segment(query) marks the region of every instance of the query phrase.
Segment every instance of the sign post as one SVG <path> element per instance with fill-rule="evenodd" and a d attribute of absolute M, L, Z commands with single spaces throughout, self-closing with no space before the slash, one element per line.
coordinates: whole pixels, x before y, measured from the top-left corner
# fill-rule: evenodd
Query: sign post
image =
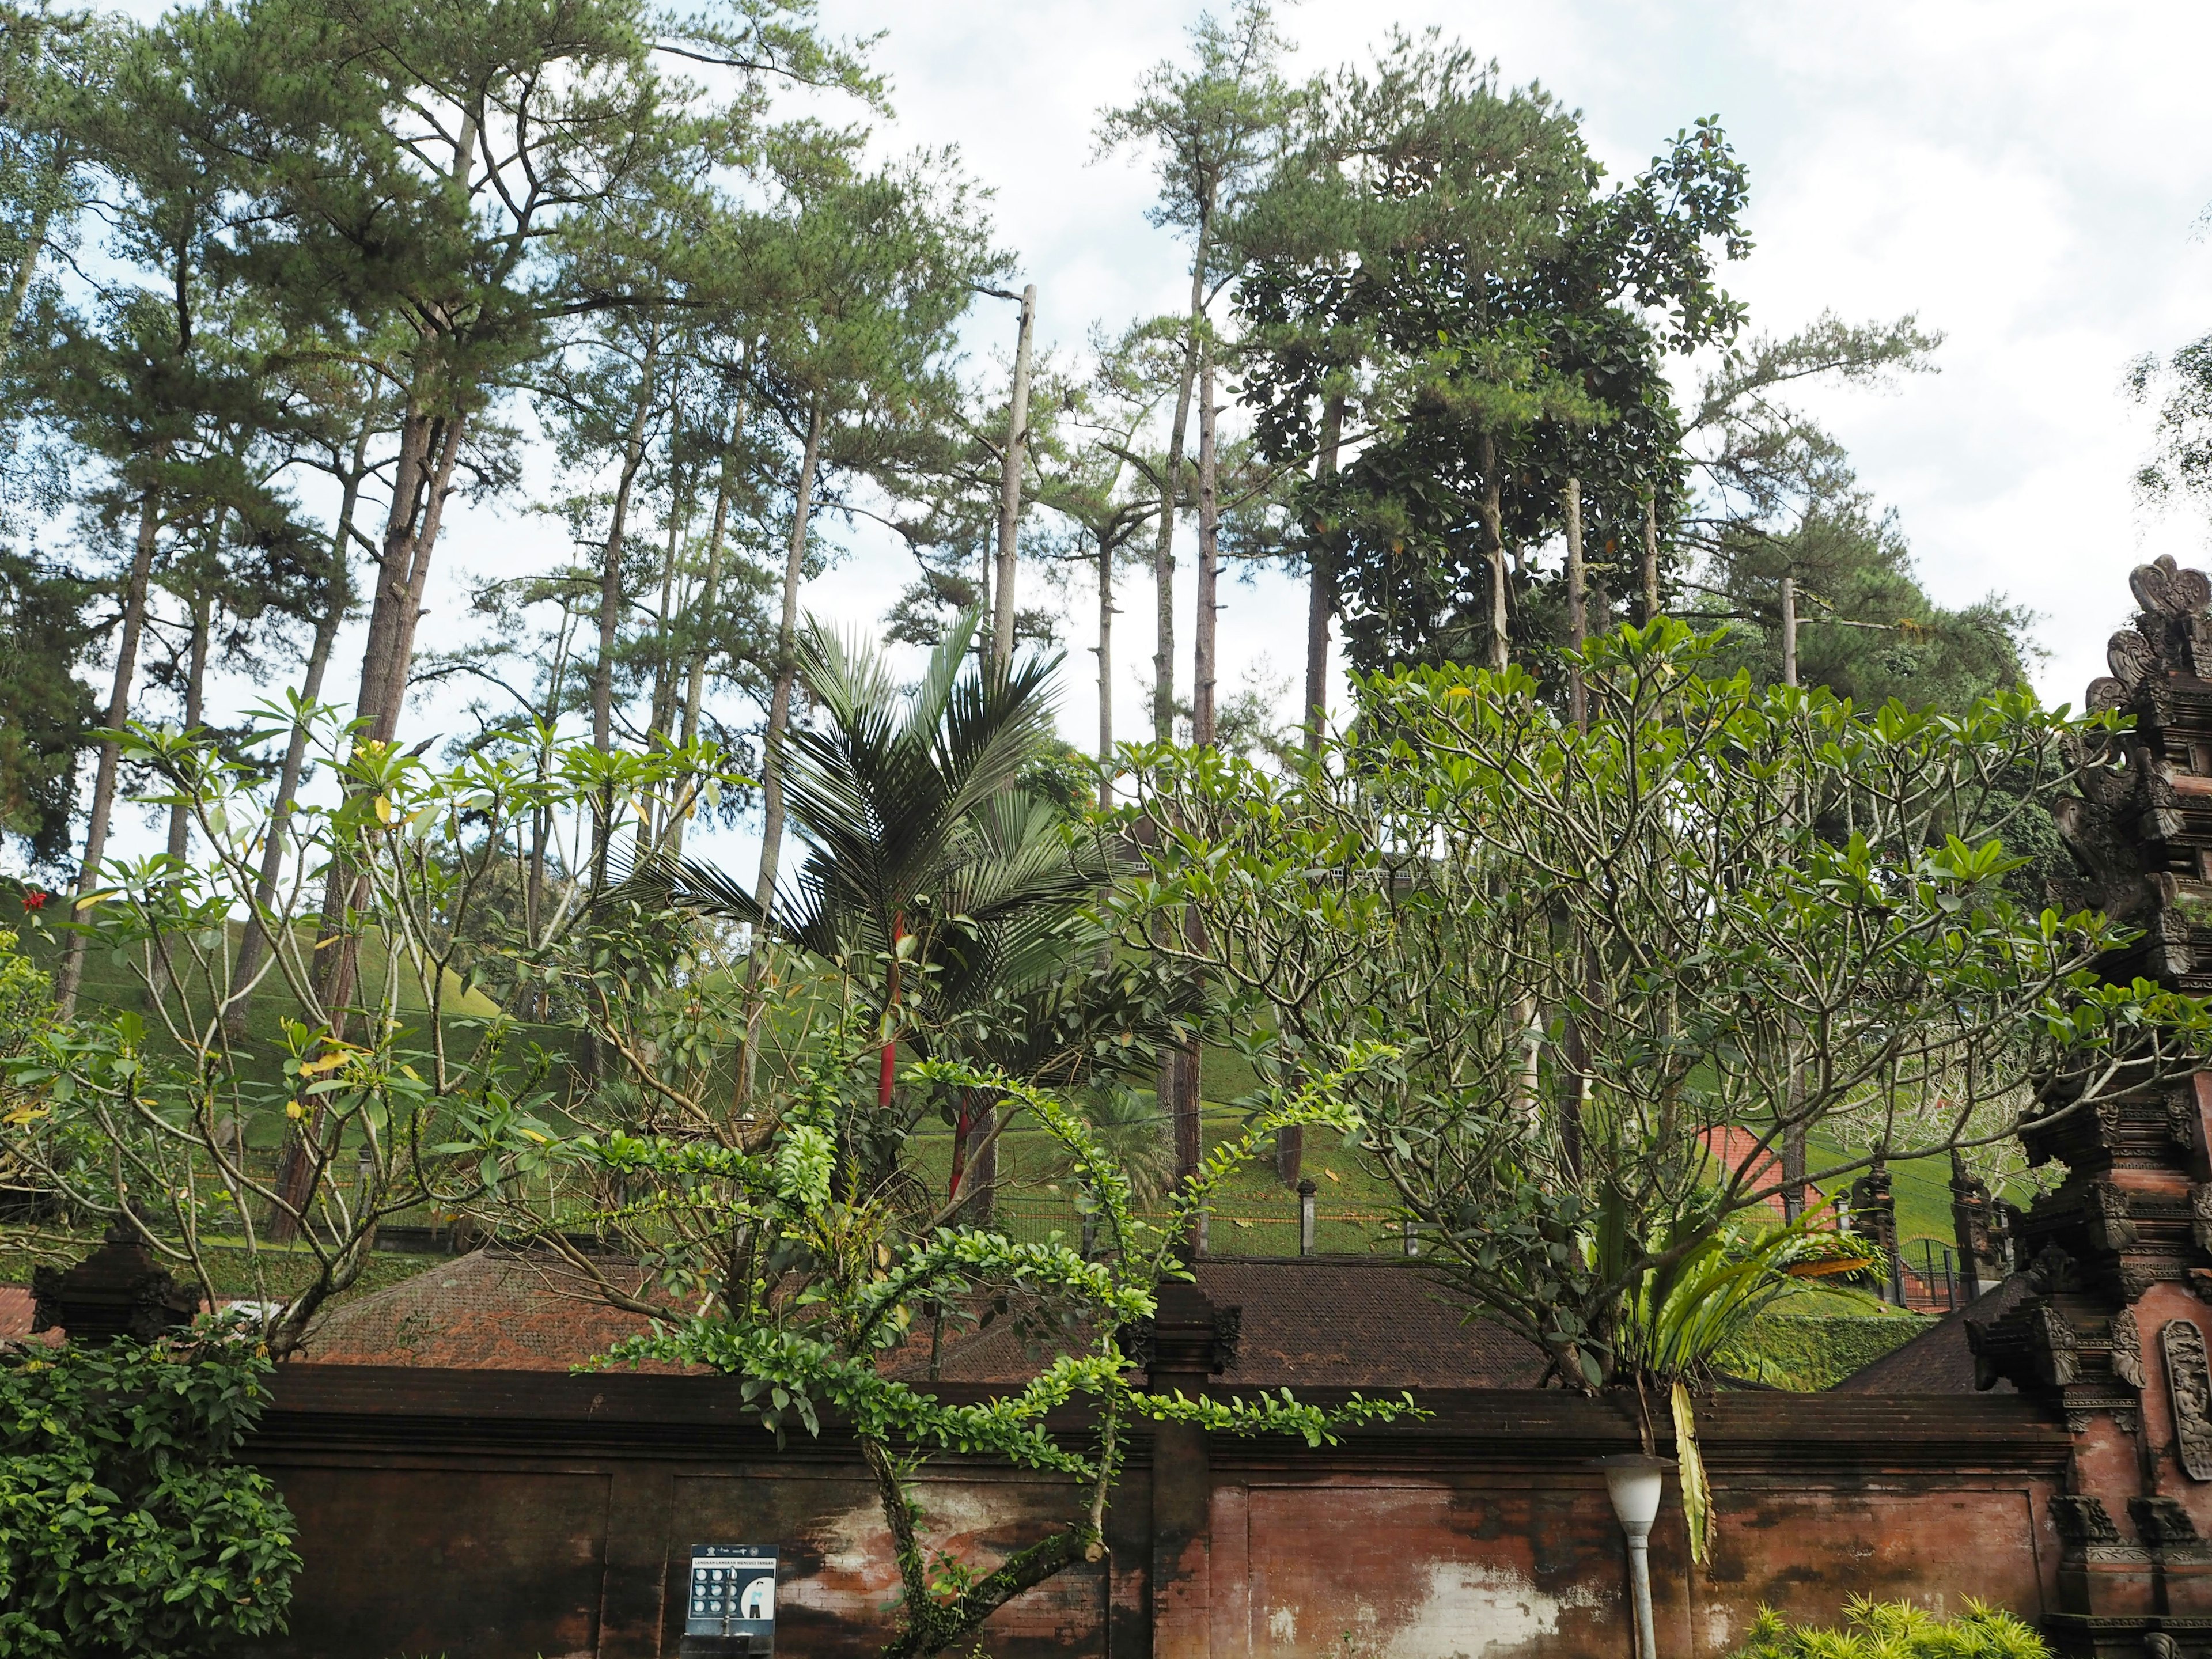
<path fill-rule="evenodd" d="M 699 1659 L 766 1659 L 773 1653 L 777 1558 L 775 1548 L 699 1544 L 691 1549 L 684 1638 L 679 1653 Z"/>

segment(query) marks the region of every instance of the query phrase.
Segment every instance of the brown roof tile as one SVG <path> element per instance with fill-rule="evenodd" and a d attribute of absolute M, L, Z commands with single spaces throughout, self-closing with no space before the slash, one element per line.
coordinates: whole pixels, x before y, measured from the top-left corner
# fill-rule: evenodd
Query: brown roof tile
<path fill-rule="evenodd" d="M 1198 1287 L 1216 1306 L 1242 1309 L 1237 1363 L 1220 1379 L 1223 1385 L 1302 1389 L 1532 1389 L 1542 1379 L 1547 1362 L 1534 1346 L 1491 1322 L 1469 1318 L 1466 1303 L 1414 1266 L 1401 1261 L 1319 1258 L 1217 1259 L 1202 1261 L 1196 1271 Z M 1033 1376 L 1048 1356 L 1025 1344 L 1021 1332 L 1009 1321 L 948 1340 L 940 1358 L 940 1376 L 950 1382 L 1017 1383 Z M 927 1336 L 920 1333 L 892 1358 L 893 1373 L 914 1381 L 927 1374 Z"/>
<path fill-rule="evenodd" d="M 2016 1274 L 2000 1282 L 1962 1308 L 1936 1322 L 1931 1328 L 1836 1384 L 1835 1391 L 1902 1395 L 1963 1395 L 1975 1393 L 1974 1364 L 1964 1322 L 1971 1318 L 1990 1325 L 2010 1310 L 2028 1291 L 2025 1275 Z M 2018 1392 L 2010 1382 L 1999 1378 L 1991 1391 L 2008 1394 Z"/>
<path fill-rule="evenodd" d="M 415 1274 L 394 1285 L 334 1308 L 311 1328 L 301 1359 L 309 1363 L 563 1371 L 602 1354 L 617 1340 L 648 1331 L 649 1321 L 601 1301 L 583 1278 L 550 1254 L 480 1250 Z M 639 1273 L 628 1268 L 624 1290 L 634 1292 Z M 655 1364 L 640 1369 L 672 1372 L 683 1368 Z"/>

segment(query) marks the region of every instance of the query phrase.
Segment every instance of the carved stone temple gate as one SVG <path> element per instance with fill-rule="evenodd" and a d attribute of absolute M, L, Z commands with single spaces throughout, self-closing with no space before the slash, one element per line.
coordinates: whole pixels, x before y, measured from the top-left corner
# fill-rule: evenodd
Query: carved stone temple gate
<path fill-rule="evenodd" d="M 2065 1100 L 2048 1098 L 2021 1133 L 2034 1162 L 2059 1161 L 2068 1175 L 2026 1215 L 2019 1246 L 2030 1292 L 1993 1324 L 1967 1324 L 1982 1387 L 2001 1377 L 2063 1414 L 2074 1445 L 2065 1492 L 2048 1500 L 2061 1547 L 2056 1613 L 2045 1620 L 2052 1644 L 2069 1655 L 2212 1656 L 2212 1372 L 2208 1372 L 2207 1332 L 2212 1330 L 2212 1074 L 2143 1088 L 2093 1111 L 2064 1112 Z M 2144 932 L 2139 942 L 2103 968 L 2114 979 L 2152 978 L 2175 990 L 2212 991 L 2212 579 L 2163 558 L 2131 574 L 2140 615 L 2109 643 L 2110 674 L 2089 686 L 2088 707 L 2132 714 L 2135 728 L 2079 767 L 2080 799 L 2061 802 L 2058 825 L 2082 873 L 2076 890 L 2057 896 L 2064 908 L 2094 906 Z"/>

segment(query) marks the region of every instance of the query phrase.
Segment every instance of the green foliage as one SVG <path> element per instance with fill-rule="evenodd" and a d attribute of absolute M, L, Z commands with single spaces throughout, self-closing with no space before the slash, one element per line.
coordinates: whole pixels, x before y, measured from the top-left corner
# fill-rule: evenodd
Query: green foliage
<path fill-rule="evenodd" d="M 265 1404 L 270 1364 L 264 1350 L 236 1337 L 208 1334 L 195 1342 L 16 1347 L 0 1354 L 0 1650 L 24 1656 L 133 1656 L 178 1659 L 228 1651 L 234 1640 L 282 1633 L 300 1559 L 292 1546 L 293 1518 L 271 1482 L 237 1456 Z"/>
<path fill-rule="evenodd" d="M 50 978 L 21 950 L 19 937 L 14 931 L 0 927 L 0 1059 L 21 1054 L 48 1026 L 55 1011 Z"/>
<path fill-rule="evenodd" d="M 296 854 L 289 882 L 271 893 L 260 887 L 260 844 L 270 830 L 267 771 L 206 745 L 201 733 L 130 727 L 123 755 L 161 781 L 154 803 L 185 811 L 207 855 L 118 860 L 68 927 L 137 975 L 144 1005 L 46 1026 L 4 1064 L 14 1101 L 9 1150 L 35 1182 L 80 1214 L 123 1222 L 212 1300 L 211 1249 L 241 1240 L 254 1264 L 257 1302 L 280 1305 L 264 1334 L 280 1357 L 295 1348 L 320 1306 L 362 1276 L 379 1223 L 428 1206 L 453 1213 L 494 1184 L 537 1175 L 562 1088 L 552 1056 L 533 1050 L 516 1032 L 516 1007 L 550 987 L 573 1007 L 603 997 L 614 947 L 570 895 L 541 910 L 510 908 L 494 870 L 520 875 L 534 822 L 585 819 L 605 794 L 684 802 L 724 781 L 718 751 L 707 744 L 640 757 L 570 743 L 520 757 L 479 753 L 444 767 L 354 735 L 328 708 L 274 707 L 259 737 L 274 743 L 303 721 L 343 788 L 335 804 L 299 808 L 289 820 Z M 332 866 L 356 878 L 343 929 L 378 942 L 374 979 L 339 990 L 320 969 L 309 881 Z M 295 1012 L 282 1020 L 272 1053 L 254 1053 L 224 1018 L 250 975 L 283 986 Z M 231 917 L 253 915 L 271 947 L 251 970 L 232 950 Z M 274 1171 L 255 1156 L 243 1130 L 255 1120 L 283 1126 L 282 1161 Z M 297 1249 L 262 1254 L 271 1232 L 297 1237 Z M 505 1007 L 478 996 L 478 981 L 501 990 Z"/>
<path fill-rule="evenodd" d="M 1732 632 L 1720 659 L 1730 667 L 1742 665 L 1765 684 L 1782 678 L 1778 579 L 1788 573 L 1796 585 L 1799 684 L 1822 685 L 1869 709 L 1894 699 L 1906 707 L 1963 714 L 1980 697 L 2003 693 L 2027 678 L 2028 614 L 1994 597 L 1955 610 L 1936 604 L 1923 589 L 1894 520 L 1876 514 L 1863 493 L 1854 488 L 1814 500 L 1793 526 L 1770 536 L 1729 531 L 1705 574 L 1714 591 L 1690 611 L 1702 621 L 1737 620 L 1747 624 Z"/>
<path fill-rule="evenodd" d="M 1919 1319 L 1895 1315 L 1879 1316 L 1845 1314 L 1810 1316 L 1770 1310 L 1752 1320 L 1714 1355 L 1717 1370 L 1794 1392 L 1814 1392 L 1832 1387 L 1922 1334 L 1926 1328 Z"/>
<path fill-rule="evenodd" d="M 1964 1612 L 1948 1620 L 1905 1601 L 1882 1602 L 1856 1597 L 1846 1605 L 1846 1623 L 1836 1630 L 1788 1622 L 1771 1608 L 1762 1607 L 1746 1641 L 1729 1659 L 2048 1659 L 2049 1649 L 2033 1628 L 2012 1613 L 1966 1597 Z"/>
<path fill-rule="evenodd" d="M 52 866 L 66 852 L 75 806 L 75 774 L 77 757 L 97 717 L 92 692 L 78 677 L 94 635 L 81 615 L 88 585 L 73 574 L 0 546 L 0 831 L 18 837 L 35 865 Z"/>
<path fill-rule="evenodd" d="M 848 1005 L 818 1044 L 788 1097 L 759 1103 L 773 1127 L 758 1142 L 730 1146 L 619 1133 L 568 1138 L 554 1157 L 616 1181 L 624 1199 L 611 1221 L 663 1239 L 662 1275 L 692 1294 L 695 1311 L 619 1346 L 610 1358 L 702 1363 L 738 1377 L 740 1397 L 769 1430 L 817 1431 L 830 1412 L 858 1436 L 875 1481 L 902 1584 L 890 1655 L 921 1659 L 964 1640 L 994 1609 L 1079 1559 L 1096 1559 L 1133 1421 L 1188 1424 L 1219 1435 L 1288 1434 L 1315 1445 L 1331 1443 L 1342 1427 L 1403 1415 L 1412 1402 L 1353 1399 L 1323 1409 L 1283 1392 L 1221 1400 L 1138 1388 L 1127 1348 L 1135 1327 L 1153 1315 L 1161 1279 L 1187 1276 L 1178 1255 L 1223 1182 L 1262 1153 L 1285 1124 L 1350 1125 L 1336 1073 L 1273 1103 L 1174 1189 L 1158 1219 L 1137 1212 L 1132 1183 L 1079 1110 L 1048 1091 L 998 1073 L 939 1060 L 914 1068 L 911 1081 L 988 1094 L 1040 1124 L 1059 1146 L 1097 1226 L 1097 1249 L 1087 1254 L 1058 1237 L 1030 1244 L 915 1206 L 914 1187 L 868 1153 L 872 1121 L 883 1109 L 872 1078 L 872 1031 Z M 911 1486 L 924 1462 L 940 1452 L 979 1457 L 1067 1478 L 1072 1513 L 1043 1536 L 1013 1547 L 987 1573 L 926 1539 Z M 1032 1379 L 975 1404 L 949 1404 L 889 1362 L 945 1323 L 1012 1320 L 1037 1352 Z M 1048 1422 L 1048 1414 L 1073 1403 L 1085 1407 L 1080 1430 Z"/>
<path fill-rule="evenodd" d="M 1665 621 L 1598 639 L 1581 659 L 1592 703 L 1587 731 L 1560 721 L 1528 674 L 1424 668 L 1363 683 L 1364 721 L 1313 767 L 1284 777 L 1212 753 L 1130 750 L 1139 787 L 1128 815 L 1164 827 L 1113 900 L 1124 949 L 1167 957 L 1211 979 L 1275 1081 L 1337 1067 L 1352 1043 L 1382 1042 L 1395 1054 L 1350 1082 L 1370 1165 L 1437 1240 L 1431 1267 L 1545 1350 L 1573 1387 L 1629 1375 L 1618 1318 L 1638 1287 L 1775 1194 L 1771 1148 L 1789 1128 L 1845 1150 L 1809 1176 L 1829 1191 L 1881 1146 L 1893 1162 L 2006 1138 L 2045 1085 L 2065 1100 L 2112 1095 L 2148 1070 L 2191 1066 L 2212 1025 L 2203 1004 L 2145 983 L 2107 985 L 2093 965 L 2128 935 L 2104 915 L 2028 907 L 2009 888 L 2008 828 L 2064 784 L 2069 746 L 2110 724 L 2045 711 L 2024 690 L 1981 702 L 1964 715 L 1852 708 L 1825 691 L 1759 687 L 1747 675 L 1708 678 L 1714 646 Z M 1751 1152 L 1728 1166 L 1708 1152 L 1724 1129 Z"/>
<path fill-rule="evenodd" d="M 1662 368 L 1665 354 L 1728 340 L 1741 312 L 1716 285 L 1717 265 L 1748 251 L 1740 224 L 1746 177 L 1715 120 L 1701 120 L 1635 179 L 1605 191 L 1575 113 L 1540 88 L 1502 87 L 1494 66 L 1433 34 L 1395 37 L 1369 74 L 1346 69 L 1316 91 L 1300 137 L 1241 228 L 1255 264 L 1238 295 L 1254 337 L 1245 386 L 1267 459 L 1297 465 L 1314 454 L 1331 424 L 1367 438 L 1341 471 L 1322 468 L 1297 489 L 1298 544 L 1342 605 L 1348 658 L 1366 672 L 1409 661 L 1490 661 L 1494 632 L 1522 652 L 1564 637 L 1564 604 L 1522 553 L 1560 531 L 1566 478 L 1579 480 L 1586 541 L 1598 561 L 1619 568 L 1651 501 L 1671 544 L 1683 503 L 1678 415 Z"/>

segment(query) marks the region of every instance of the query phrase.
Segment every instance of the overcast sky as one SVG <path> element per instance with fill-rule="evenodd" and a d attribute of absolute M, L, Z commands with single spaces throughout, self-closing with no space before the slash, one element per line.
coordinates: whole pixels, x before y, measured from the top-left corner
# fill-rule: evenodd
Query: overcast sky
<path fill-rule="evenodd" d="M 2212 105 L 2202 96 L 2201 66 L 2212 53 L 2212 8 L 2191 4 L 1882 3 L 1636 3 L 1634 0 L 1450 4 L 1311 0 L 1283 14 L 1301 74 L 1363 55 L 1392 26 L 1443 26 L 1519 82 L 1539 81 L 1583 112 L 1592 146 L 1616 178 L 1633 173 L 1694 117 L 1717 113 L 1749 169 L 1754 253 L 1725 275 L 1759 328 L 1787 332 L 1827 307 L 1856 319 L 1913 313 L 1946 335 L 1940 370 L 1887 393 L 1840 393 L 1819 404 L 1878 496 L 1898 510 L 1928 587 L 1951 604 L 1999 590 L 2041 613 L 2039 690 L 2075 702 L 2128 610 L 2126 569 L 2157 552 L 2202 556 L 2204 528 L 2186 514 L 2147 523 L 2130 496 L 2148 428 L 2121 387 L 2128 362 L 2212 331 L 2212 257 L 2196 224 L 2212 196 Z M 908 143 L 955 143 L 996 195 L 1002 234 L 1039 287 L 1042 336 L 1076 347 L 1095 319 L 1115 325 L 1176 305 L 1182 248 L 1143 220 L 1153 182 L 1143 167 L 1092 158 L 1095 115 L 1162 56 L 1179 56 L 1197 6 L 1165 0 L 824 0 L 828 24 L 854 33 L 884 30 L 878 58 L 893 75 L 900 134 Z M 1285 581 L 1229 587 L 1223 632 L 1225 685 L 1262 653 L 1285 675 L 1299 665 L 1299 600 Z M 821 582 L 811 602 L 859 620 L 875 613 L 894 561 L 865 556 Z M 1133 713 L 1135 659 L 1150 647 L 1144 592 L 1131 583 L 1116 701 Z M 1088 729 L 1087 696 L 1067 723 Z"/>
<path fill-rule="evenodd" d="M 1610 0 L 1377 5 L 1371 0 L 1310 0 L 1284 13 L 1300 75 L 1363 56 L 1392 26 L 1443 25 L 1519 82 L 1539 81 L 1583 112 L 1591 145 L 1617 179 L 1632 173 L 1696 116 L 1718 114 L 1749 170 L 1754 253 L 1725 274 L 1759 330 L 1790 331 L 1826 308 L 1857 320 L 1912 313 L 1946 337 L 1939 372 L 1885 393 L 1836 393 L 1816 406 L 1851 450 L 1867 486 L 1898 512 L 1928 588 L 1952 605 L 1997 591 L 2039 612 L 2037 685 L 2048 700 L 2076 702 L 2128 610 L 2126 569 L 2157 552 L 2203 559 L 2205 526 L 2187 513 L 2148 520 L 2130 499 L 2130 477 L 2148 448 L 2148 422 L 2122 391 L 2129 362 L 2212 331 L 2211 254 L 2197 223 L 2212 195 L 2212 105 L 2201 95 L 2202 65 L 2212 57 L 2212 7 L 2178 3 L 2036 5 L 2026 0 L 1663 4 Z M 1184 250 L 1144 220 L 1154 185 L 1146 165 L 1093 157 L 1095 118 L 1158 58 L 1180 56 L 1198 6 L 1165 0 L 823 0 L 826 26 L 851 36 L 884 32 L 875 54 L 894 81 L 893 147 L 957 145 L 971 173 L 993 190 L 1001 238 L 1038 286 L 1043 342 L 1074 352 L 1096 321 L 1114 328 L 1177 306 Z M 464 510 L 450 519 L 421 643 L 449 648 L 466 635 L 462 583 L 568 557 L 556 526 L 514 504 L 507 511 Z M 1285 681 L 1301 665 L 1304 599 L 1283 577 L 1224 586 L 1224 692 L 1262 665 Z M 905 555 L 862 531 L 849 534 L 850 555 L 807 592 L 810 609 L 870 628 L 912 571 Z M 1146 584 L 1127 578 L 1115 681 L 1122 735 L 1133 737 L 1150 632 Z M 1069 591 L 1067 735 L 1087 746 L 1095 732 L 1090 592 Z M 988 301 L 970 330 L 973 371 L 1012 346 L 1012 307 Z M 1188 690 L 1189 537 L 1182 539 L 1179 679 Z M 750 836 L 715 836 L 720 856 L 749 868 Z M 437 724 L 437 709 L 416 706 L 409 723 Z"/>

